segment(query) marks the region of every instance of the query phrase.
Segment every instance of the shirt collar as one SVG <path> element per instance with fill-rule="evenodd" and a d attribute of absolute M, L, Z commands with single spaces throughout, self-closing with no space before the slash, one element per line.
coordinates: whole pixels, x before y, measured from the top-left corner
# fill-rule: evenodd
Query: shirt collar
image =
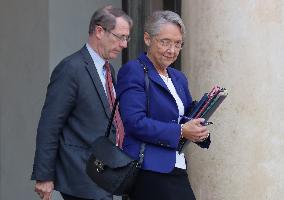
<path fill-rule="evenodd" d="M 86 47 L 88 50 L 97 69 L 99 71 L 104 71 L 104 68 L 103 67 L 106 61 L 90 46 L 87 42 Z"/>

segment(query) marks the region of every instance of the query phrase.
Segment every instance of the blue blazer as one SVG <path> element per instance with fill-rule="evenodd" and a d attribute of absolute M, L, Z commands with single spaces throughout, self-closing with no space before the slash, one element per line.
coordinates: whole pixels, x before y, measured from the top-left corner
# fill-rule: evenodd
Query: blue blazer
<path fill-rule="evenodd" d="M 148 170 L 157 172 L 168 173 L 174 168 L 176 160 L 176 151 L 180 137 L 181 132 L 181 128 L 178 122 L 179 114 L 177 105 L 174 98 L 160 76 L 147 56 L 143 53 L 138 57 L 148 68 L 149 82 L 149 117 L 146 117 L 147 109 L 147 99 L 145 89 L 145 85 L 144 72 L 143 68 L 138 60 L 134 60 L 127 63 L 119 70 L 117 82 L 117 92 L 120 99 L 120 110 L 125 130 L 125 137 L 123 145 L 124 151 L 134 158 L 138 159 L 139 151 L 141 143 L 146 143 L 145 155 L 142 168 Z M 188 87 L 188 82 L 184 74 L 177 70 L 169 66 L 167 70 L 178 94 L 184 105 L 186 111 L 188 110 L 192 100 Z"/>

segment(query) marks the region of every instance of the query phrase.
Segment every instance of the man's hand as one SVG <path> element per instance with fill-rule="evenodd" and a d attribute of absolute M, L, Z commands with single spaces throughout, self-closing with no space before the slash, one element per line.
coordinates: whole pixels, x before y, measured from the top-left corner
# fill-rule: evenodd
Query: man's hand
<path fill-rule="evenodd" d="M 53 181 L 36 181 L 35 188 L 35 192 L 37 192 L 41 199 L 44 200 L 51 200 L 51 198 L 52 192 L 54 188 L 54 184 Z"/>

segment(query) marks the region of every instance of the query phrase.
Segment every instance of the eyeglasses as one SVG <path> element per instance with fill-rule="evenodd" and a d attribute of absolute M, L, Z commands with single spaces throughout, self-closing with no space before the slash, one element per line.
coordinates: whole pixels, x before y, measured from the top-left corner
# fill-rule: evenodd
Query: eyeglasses
<path fill-rule="evenodd" d="M 182 41 L 175 42 L 171 40 L 167 39 L 160 39 L 154 38 L 157 40 L 158 44 L 167 49 L 169 49 L 173 46 L 174 46 L 176 50 L 181 50 L 184 44 L 184 42 Z"/>
<path fill-rule="evenodd" d="M 129 37 L 131 36 L 122 35 L 118 35 L 110 31 L 106 31 L 112 34 L 114 36 L 119 40 L 122 42 L 127 41 L 125 42 L 129 42 L 131 38 Z"/>
<path fill-rule="evenodd" d="M 101 25 L 99 24 L 95 24 L 98 26 L 102 27 L 103 31 L 104 29 L 105 31 L 110 33 L 114 36 L 119 40 L 122 42 L 127 41 L 125 42 L 129 42 L 131 38 L 129 37 L 131 36 L 122 35 L 118 35 L 108 30 Z"/>

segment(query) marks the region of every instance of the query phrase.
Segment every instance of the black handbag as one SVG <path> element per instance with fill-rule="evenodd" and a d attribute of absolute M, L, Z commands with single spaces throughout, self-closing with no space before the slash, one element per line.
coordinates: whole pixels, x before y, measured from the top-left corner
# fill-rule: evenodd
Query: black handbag
<path fill-rule="evenodd" d="M 121 195 L 128 194 L 131 190 L 132 186 L 134 185 L 135 179 L 140 169 L 143 162 L 144 157 L 145 143 L 142 143 L 140 147 L 139 160 L 135 160 L 129 156 L 124 152 L 109 139 L 110 131 L 112 123 L 118 102 L 118 97 L 114 104 L 113 108 L 105 136 L 100 136 L 92 143 L 91 148 L 91 155 L 87 162 L 86 171 L 89 177 L 99 186 L 108 192 L 114 195 Z M 146 94 L 148 91 L 149 81 L 146 67 L 145 69 L 144 67 L 146 86 Z"/>

